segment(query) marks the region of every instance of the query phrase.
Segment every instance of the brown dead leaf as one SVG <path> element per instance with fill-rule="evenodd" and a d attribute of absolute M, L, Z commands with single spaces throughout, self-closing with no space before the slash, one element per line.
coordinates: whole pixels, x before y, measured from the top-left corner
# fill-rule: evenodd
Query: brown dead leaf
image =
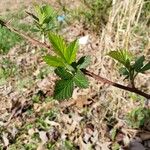
<path fill-rule="evenodd" d="M 83 108 L 83 107 L 92 103 L 92 101 L 88 100 L 87 96 L 81 96 L 75 100 L 75 106 L 78 108 Z"/>
<path fill-rule="evenodd" d="M 84 96 L 79 96 L 79 98 L 73 99 L 67 100 L 69 101 L 64 101 L 60 103 L 60 107 L 66 107 L 75 106 L 80 109 L 87 105 L 91 104 L 93 101 L 88 99 L 87 96 L 83 95 Z"/>
<path fill-rule="evenodd" d="M 102 150 L 110 150 L 109 145 L 110 147 L 111 142 L 106 142 L 101 145 Z"/>
<path fill-rule="evenodd" d="M 51 128 L 47 133 L 47 134 L 49 141 L 54 142 L 56 142 L 60 136 L 60 134 L 59 130 L 55 127 Z"/>
<path fill-rule="evenodd" d="M 65 107 L 69 107 L 73 105 L 74 105 L 76 100 L 75 99 L 71 99 L 69 100 L 63 101 L 60 103 L 60 107 L 63 107 L 61 108 Z"/>
<path fill-rule="evenodd" d="M 130 150 L 146 150 L 144 146 L 139 142 L 135 140 L 133 140 L 130 142 L 129 149 Z"/>
<path fill-rule="evenodd" d="M 11 109 L 11 114 L 8 119 L 8 120 L 5 125 L 5 126 L 9 125 L 10 122 L 12 118 L 17 116 L 21 114 L 22 114 L 22 112 L 28 109 L 32 104 L 32 102 L 30 101 L 26 101 L 25 99 L 21 99 L 21 101 L 19 101 L 19 100 L 14 102 Z"/>
<path fill-rule="evenodd" d="M 78 139 L 78 144 L 80 148 L 80 150 L 86 150 L 90 148 L 91 146 L 91 144 L 89 143 L 85 144 L 87 143 L 84 143 L 82 138 L 81 135 Z"/>
<path fill-rule="evenodd" d="M 3 141 L 5 146 L 7 147 L 9 144 L 8 133 L 3 133 L 2 136 Z"/>
<path fill-rule="evenodd" d="M 47 142 L 48 140 L 48 138 L 45 131 L 39 131 L 39 136 L 43 144 Z"/>
<path fill-rule="evenodd" d="M 51 101 L 52 102 L 43 102 L 42 104 L 40 103 L 34 103 L 33 106 L 35 112 L 39 112 L 43 109 L 45 111 L 47 111 L 53 108 L 58 104 L 59 104 L 59 103 Z"/>
<path fill-rule="evenodd" d="M 47 93 L 48 92 L 50 97 L 50 95 L 54 95 L 53 94 L 54 85 L 55 77 L 51 75 L 52 76 L 48 76 L 48 77 L 43 79 L 43 80 L 38 82 L 37 85 L 39 88 L 43 93 Z"/>
<path fill-rule="evenodd" d="M 150 140 L 150 132 L 145 132 L 147 133 L 142 132 L 144 133 L 139 133 L 139 135 L 142 140 L 142 141 L 149 140 Z"/>
<path fill-rule="evenodd" d="M 36 131 L 34 130 L 36 129 L 30 128 L 32 129 L 28 129 L 28 134 L 32 136 Z"/>
<path fill-rule="evenodd" d="M 47 117 L 45 120 L 46 123 L 52 126 L 54 126 L 60 128 L 61 127 L 60 124 L 54 121 L 47 120 L 49 119 Z"/>
<path fill-rule="evenodd" d="M 39 143 L 41 144 L 38 144 L 37 150 L 46 150 L 46 149 L 43 143 Z"/>

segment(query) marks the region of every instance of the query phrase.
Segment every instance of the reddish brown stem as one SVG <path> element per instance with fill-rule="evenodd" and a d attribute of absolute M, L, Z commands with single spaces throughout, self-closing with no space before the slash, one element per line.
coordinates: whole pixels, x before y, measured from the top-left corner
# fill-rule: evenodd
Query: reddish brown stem
<path fill-rule="evenodd" d="M 150 99 L 150 95 L 143 92 L 134 87 L 130 87 L 119 84 L 104 78 L 89 71 L 85 69 L 82 69 L 83 73 L 95 79 L 96 80 L 100 81 L 104 83 L 106 83 L 115 87 L 131 92 L 138 94 L 148 99 Z M 50 46 L 45 43 L 43 43 L 35 39 L 30 37 L 27 35 L 23 33 L 22 33 L 16 29 L 12 27 L 8 24 L 5 22 L 1 20 L 0 19 L 0 23 L 3 27 L 4 26 L 10 30 L 11 31 L 16 33 L 24 38 L 33 44 L 38 45 L 47 49 L 50 49 Z"/>
<path fill-rule="evenodd" d="M 85 69 L 82 69 L 83 73 L 93 78 L 98 81 L 101 81 L 102 82 L 113 86 L 124 90 L 138 94 L 148 99 L 150 99 L 150 95 L 143 92 L 134 87 L 130 87 L 126 86 L 116 83 L 104 78 L 89 71 Z"/>

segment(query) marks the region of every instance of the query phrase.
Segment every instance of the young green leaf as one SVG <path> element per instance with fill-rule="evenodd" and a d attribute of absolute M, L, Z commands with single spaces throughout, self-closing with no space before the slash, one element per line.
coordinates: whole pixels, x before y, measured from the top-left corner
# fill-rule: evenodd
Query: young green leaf
<path fill-rule="evenodd" d="M 127 68 L 129 68 L 130 63 L 131 59 L 131 56 L 127 50 L 118 50 L 116 51 L 112 51 L 108 53 L 108 55 L 122 64 Z"/>
<path fill-rule="evenodd" d="M 81 70 L 77 70 L 77 71 L 73 79 L 77 87 L 78 86 L 80 88 L 86 88 L 90 85 L 89 84 L 87 77 L 83 74 Z"/>
<path fill-rule="evenodd" d="M 148 62 L 148 63 L 144 65 L 142 69 L 139 71 L 143 73 L 144 72 L 150 69 L 150 62 Z"/>
<path fill-rule="evenodd" d="M 64 53 L 66 50 L 66 44 L 63 38 L 59 35 L 55 33 L 51 33 L 53 32 L 49 33 L 49 39 L 53 47 L 55 53 L 57 54 L 66 61 L 64 54 Z"/>
<path fill-rule="evenodd" d="M 35 8 L 36 14 L 37 12 L 37 17 L 39 21 L 39 24 L 42 24 L 44 20 L 44 15 L 43 15 L 41 7 L 38 5 L 36 5 Z"/>
<path fill-rule="evenodd" d="M 75 61 L 76 57 L 76 54 L 79 47 L 78 42 L 79 41 L 75 40 L 69 44 L 64 52 L 64 55 L 68 63 L 69 64 L 70 64 Z"/>
<path fill-rule="evenodd" d="M 122 75 L 129 75 L 129 71 L 124 67 L 122 67 L 119 69 L 119 73 Z"/>
<path fill-rule="evenodd" d="M 43 9 L 43 13 L 45 18 L 44 17 L 43 23 L 49 23 L 52 19 L 56 18 L 56 14 L 52 7 L 48 5 L 45 5 L 41 8 Z"/>
<path fill-rule="evenodd" d="M 49 65 L 55 67 L 60 67 L 58 66 L 62 67 L 66 65 L 65 64 L 62 59 L 56 56 L 48 55 L 47 55 L 43 57 L 44 61 Z"/>
<path fill-rule="evenodd" d="M 82 69 L 84 69 L 90 64 L 91 60 L 90 56 L 84 56 L 80 58 L 77 63 L 77 68 Z"/>
<path fill-rule="evenodd" d="M 119 73 L 122 75 L 126 76 L 124 79 L 124 80 L 129 78 L 130 77 L 130 73 L 129 72 L 125 67 L 121 67 L 119 70 Z"/>
<path fill-rule="evenodd" d="M 133 69 L 134 68 L 136 72 L 140 72 L 141 68 L 143 67 L 143 63 L 145 59 L 145 58 L 146 57 L 142 56 L 138 58 L 133 65 Z"/>
<path fill-rule="evenodd" d="M 66 80 L 73 78 L 73 75 L 67 71 L 64 67 L 57 67 L 55 70 L 56 75 L 58 75 L 61 79 Z"/>
<path fill-rule="evenodd" d="M 60 100 L 67 99 L 71 97 L 73 93 L 74 85 L 73 80 L 71 79 L 67 80 L 58 80 L 55 85 L 54 96 L 55 99 Z"/>
<path fill-rule="evenodd" d="M 51 16 L 55 15 L 55 12 L 53 8 L 49 5 L 45 5 L 41 8 L 43 8 L 43 13 L 46 14 L 44 15 L 48 17 Z"/>

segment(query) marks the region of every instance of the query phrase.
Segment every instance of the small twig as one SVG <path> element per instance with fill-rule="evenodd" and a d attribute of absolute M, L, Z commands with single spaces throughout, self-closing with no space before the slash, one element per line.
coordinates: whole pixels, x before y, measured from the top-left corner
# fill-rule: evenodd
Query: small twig
<path fill-rule="evenodd" d="M 0 24 L 8 29 L 13 32 L 17 34 L 27 40 L 34 45 L 38 45 L 43 47 L 47 49 L 50 49 L 50 46 L 45 43 L 43 43 L 25 34 L 12 27 L 10 27 L 12 26 L 7 23 L 1 20 L 0 19 Z"/>
<path fill-rule="evenodd" d="M 150 99 L 150 95 L 143 92 L 134 87 L 130 87 L 119 84 L 104 78 L 89 71 L 85 69 L 82 69 L 83 73 L 95 79 L 96 80 L 100 81 L 104 83 L 106 83 L 115 87 L 131 92 L 138 94 L 146 98 L 146 99 Z M 10 30 L 11 31 L 16 33 L 24 38 L 33 44 L 41 46 L 47 49 L 50 49 L 50 46 L 45 43 L 43 43 L 35 39 L 30 37 L 27 35 L 23 33 L 22 33 L 16 29 L 12 27 L 8 24 L 5 22 L 1 20 L 0 19 L 0 23 L 3 27 L 4 26 Z"/>

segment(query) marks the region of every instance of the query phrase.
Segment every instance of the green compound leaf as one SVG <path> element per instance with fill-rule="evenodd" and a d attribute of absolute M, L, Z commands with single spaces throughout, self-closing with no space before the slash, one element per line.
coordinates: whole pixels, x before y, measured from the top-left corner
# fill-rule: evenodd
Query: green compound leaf
<path fill-rule="evenodd" d="M 112 51 L 108 53 L 108 55 L 122 64 L 127 68 L 129 68 L 130 63 L 131 59 L 131 56 L 127 50 L 118 50 L 116 51 Z"/>
<path fill-rule="evenodd" d="M 55 33 L 51 33 L 53 32 L 49 33 L 49 39 L 51 43 L 55 53 L 59 55 L 60 57 L 66 61 L 66 59 L 64 55 L 64 54 L 66 50 L 66 44 L 63 38 L 59 35 Z"/>
<path fill-rule="evenodd" d="M 61 79 L 66 80 L 73 78 L 73 75 L 67 71 L 66 70 L 64 67 L 57 67 L 55 70 L 56 75 L 58 75 Z"/>
<path fill-rule="evenodd" d="M 143 67 L 143 63 L 145 59 L 145 58 L 146 57 L 142 56 L 138 58 L 133 65 L 133 69 L 134 68 L 136 72 L 140 72 L 141 68 Z"/>
<path fill-rule="evenodd" d="M 64 51 L 64 55 L 68 63 L 69 64 L 70 64 L 75 61 L 76 57 L 76 53 L 77 53 L 79 47 L 78 42 L 77 40 L 72 41 L 74 42 L 69 43 L 69 45 L 67 47 L 66 51 Z"/>
<path fill-rule="evenodd" d="M 144 72 L 148 70 L 150 70 L 150 62 L 148 62 L 148 63 L 144 65 L 142 69 L 139 71 L 143 73 Z"/>
<path fill-rule="evenodd" d="M 60 80 L 56 81 L 54 93 L 54 98 L 58 100 L 62 100 L 70 98 L 72 96 L 74 87 L 74 84 L 72 79 L 68 79 L 70 80 Z"/>
<path fill-rule="evenodd" d="M 84 69 L 90 64 L 91 60 L 90 56 L 84 56 L 80 58 L 77 63 L 77 68 L 82 69 Z"/>
<path fill-rule="evenodd" d="M 78 86 L 80 88 L 87 88 L 89 85 L 88 79 L 86 77 L 82 72 L 83 71 L 78 70 L 77 71 L 73 79 L 77 87 Z"/>
<path fill-rule="evenodd" d="M 47 55 L 43 57 L 44 61 L 49 65 L 55 67 L 60 67 L 58 66 L 62 67 L 66 65 L 65 64 L 62 59 L 56 56 L 48 55 Z"/>

